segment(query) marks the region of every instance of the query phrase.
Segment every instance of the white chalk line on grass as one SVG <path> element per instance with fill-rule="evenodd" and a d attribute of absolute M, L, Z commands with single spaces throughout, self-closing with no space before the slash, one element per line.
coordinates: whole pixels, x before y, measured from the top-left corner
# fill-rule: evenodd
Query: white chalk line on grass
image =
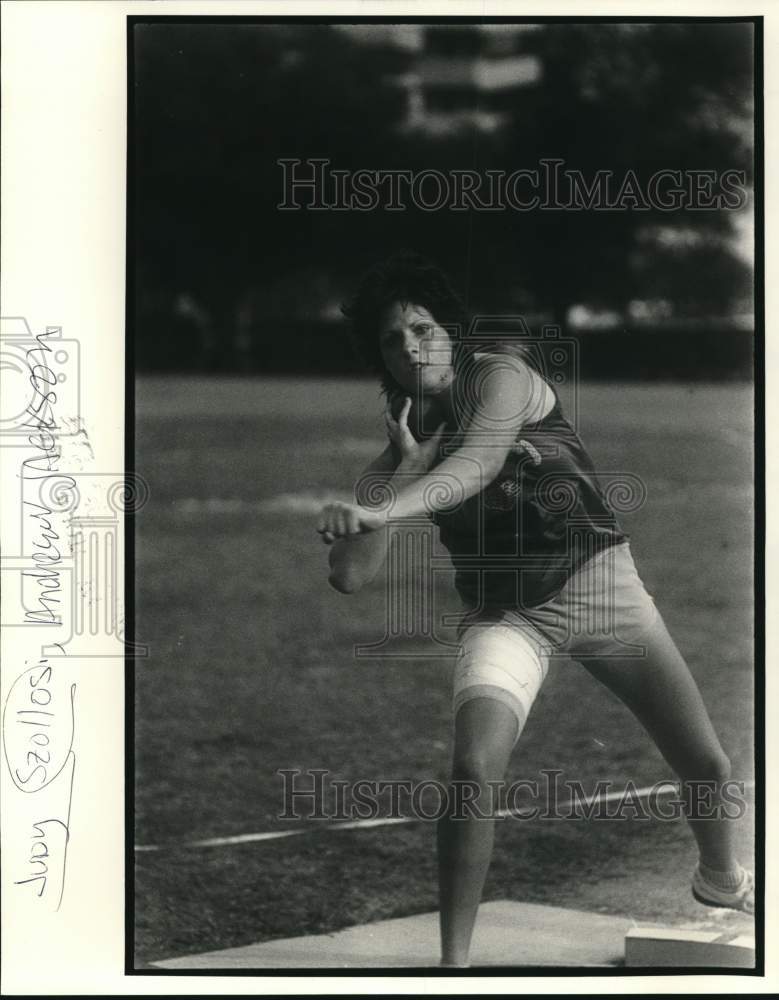
<path fill-rule="evenodd" d="M 223 837 L 216 837 L 165 845 L 134 845 L 135 853 L 156 852 L 174 849 L 193 848 L 222 847 L 301 836 L 408 824 L 426 821 L 422 817 L 393 817 L 340 821 L 306 826 L 293 830 L 259 832 Z M 586 807 L 595 804 L 625 799 L 628 806 L 632 800 L 646 798 L 653 792 L 657 798 L 679 793 L 678 785 L 669 782 L 662 785 L 645 786 L 639 789 L 626 789 L 560 803 L 558 808 L 563 809 L 567 806 Z M 510 809 L 496 810 L 496 818 L 533 818 L 543 811 L 543 806 L 536 805 L 522 809 Z M 752 789 L 756 786 L 754 781 L 743 782 L 744 789 Z"/>
<path fill-rule="evenodd" d="M 240 498 L 177 498 L 173 503 L 176 513 L 189 516 L 221 514 L 272 513 L 317 514 L 325 503 L 338 501 L 354 503 L 354 495 L 342 492 L 334 493 L 303 493 L 285 493 L 263 499 L 247 500 Z"/>

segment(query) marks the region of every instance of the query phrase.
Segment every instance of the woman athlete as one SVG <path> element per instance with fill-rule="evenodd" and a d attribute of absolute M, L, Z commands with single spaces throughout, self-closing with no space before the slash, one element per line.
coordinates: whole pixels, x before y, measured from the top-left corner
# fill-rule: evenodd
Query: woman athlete
<path fill-rule="evenodd" d="M 553 654 L 576 658 L 631 709 L 683 783 L 713 782 L 716 790 L 704 818 L 686 801 L 685 814 L 700 851 L 691 891 L 701 903 L 753 912 L 754 878 L 735 859 L 731 819 L 710 817 L 731 770 L 694 680 L 635 569 L 627 539 L 601 489 L 589 457 L 573 428 L 564 418 L 554 390 L 516 348 L 470 349 L 446 329 L 467 329 L 467 315 L 441 270 L 421 257 L 403 252 L 368 272 L 345 312 L 387 395 L 388 446 L 365 470 L 363 481 L 386 483 L 389 503 L 330 503 L 321 512 L 318 530 L 329 548 L 330 584 L 341 593 L 352 593 L 373 579 L 387 554 L 387 524 L 427 513 L 436 522 L 456 569 L 455 584 L 466 606 L 454 679 L 454 742 L 451 792 L 458 782 L 470 782 L 488 799 L 491 782 L 500 782 Z M 473 928 L 493 848 L 494 820 L 445 816 L 439 821 L 438 840 L 442 966 L 466 966 Z M 427 435 L 410 416 L 412 409 L 424 417 Z"/>

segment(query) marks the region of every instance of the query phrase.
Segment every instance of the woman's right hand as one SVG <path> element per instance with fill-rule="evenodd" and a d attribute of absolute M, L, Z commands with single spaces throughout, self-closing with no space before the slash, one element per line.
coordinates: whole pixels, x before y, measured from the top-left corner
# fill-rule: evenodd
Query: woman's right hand
<path fill-rule="evenodd" d="M 387 524 L 387 512 L 383 510 L 374 510 L 355 504 L 340 502 L 325 504 L 320 513 L 317 530 L 326 544 L 332 544 L 336 539 L 352 537 L 377 531 Z"/>
<path fill-rule="evenodd" d="M 446 422 L 442 422 L 432 435 L 421 440 L 417 440 L 409 425 L 409 416 L 412 406 L 411 396 L 406 396 L 396 420 L 392 412 L 394 397 L 390 398 L 385 409 L 384 417 L 389 439 L 400 455 L 400 462 L 406 468 L 421 472 L 427 472 L 435 462 Z"/>

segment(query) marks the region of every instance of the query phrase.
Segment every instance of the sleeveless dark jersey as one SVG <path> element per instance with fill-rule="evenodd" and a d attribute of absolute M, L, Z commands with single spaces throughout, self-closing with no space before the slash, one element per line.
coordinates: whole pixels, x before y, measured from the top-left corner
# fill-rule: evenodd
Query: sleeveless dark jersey
<path fill-rule="evenodd" d="M 481 492 L 466 501 L 456 510 L 434 514 L 442 542 L 449 551 L 456 570 L 455 585 L 465 602 L 474 607 L 535 607 L 557 594 L 580 565 L 600 551 L 627 538 L 605 496 L 588 453 L 571 424 L 564 418 L 556 392 L 554 407 L 544 418 L 522 427 L 498 476 Z"/>

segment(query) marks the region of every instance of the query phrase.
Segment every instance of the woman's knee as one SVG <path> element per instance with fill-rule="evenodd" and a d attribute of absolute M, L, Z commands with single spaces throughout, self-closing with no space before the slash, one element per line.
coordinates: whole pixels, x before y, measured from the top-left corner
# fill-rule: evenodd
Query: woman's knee
<path fill-rule="evenodd" d="M 521 726 L 517 716 L 503 702 L 491 698 L 479 697 L 465 702 L 459 709 L 456 716 L 452 775 L 455 780 L 473 782 L 484 788 L 488 782 L 501 780 L 504 775 L 512 749 Z"/>
<path fill-rule="evenodd" d="M 508 761 L 505 754 L 496 752 L 488 747 L 472 746 L 455 748 L 452 773 L 453 780 L 473 783 L 482 788 L 486 788 L 489 782 L 499 781 L 503 778 Z"/>

